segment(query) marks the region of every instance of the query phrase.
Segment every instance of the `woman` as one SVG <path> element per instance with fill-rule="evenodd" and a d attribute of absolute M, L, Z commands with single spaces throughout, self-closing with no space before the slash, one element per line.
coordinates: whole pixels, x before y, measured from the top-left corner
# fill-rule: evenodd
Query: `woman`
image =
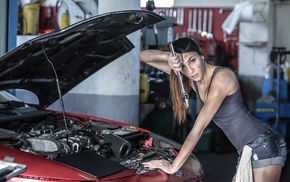
<path fill-rule="evenodd" d="M 234 73 L 230 69 L 209 64 L 204 54 L 196 42 L 189 38 L 181 38 L 173 42 L 173 46 L 177 56 L 172 56 L 170 52 L 155 50 L 145 50 L 140 53 L 140 60 L 151 66 L 161 70 L 166 73 L 170 74 L 170 83 L 172 100 L 175 107 L 174 114 L 175 118 L 181 123 L 186 119 L 186 109 L 183 104 L 178 81 L 177 74 L 180 71 L 183 75 L 183 83 L 188 95 L 191 88 L 196 92 L 197 100 L 202 106 L 193 127 L 185 140 L 179 153 L 172 164 L 165 160 L 155 160 L 143 163 L 144 167 L 151 169 L 158 168 L 169 174 L 173 174 L 182 166 L 193 150 L 205 129 L 211 121 L 214 121 L 223 131 L 241 156 L 244 146 L 248 146 L 252 149 L 251 162 L 253 170 L 250 170 L 255 182 L 272 182 L 279 181 L 283 165 L 285 164 L 287 152 L 286 143 L 279 133 L 267 126 L 251 115 L 244 105 L 238 82 Z M 234 175 L 233 181 L 236 180 Z"/>

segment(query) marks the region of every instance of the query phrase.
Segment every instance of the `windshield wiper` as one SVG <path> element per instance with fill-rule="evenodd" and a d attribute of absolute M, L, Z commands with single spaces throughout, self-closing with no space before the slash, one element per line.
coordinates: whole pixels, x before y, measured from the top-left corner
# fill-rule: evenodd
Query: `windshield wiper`
<path fill-rule="evenodd" d="M 0 102 L 0 109 L 5 109 L 13 107 L 24 107 L 25 105 L 25 103 L 24 102 L 11 100 L 11 101 Z"/>

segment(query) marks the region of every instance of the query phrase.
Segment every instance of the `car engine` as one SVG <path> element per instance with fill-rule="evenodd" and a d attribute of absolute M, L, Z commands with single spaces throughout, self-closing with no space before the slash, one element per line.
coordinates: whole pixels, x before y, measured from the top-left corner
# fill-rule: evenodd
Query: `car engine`
<path fill-rule="evenodd" d="M 161 158 L 171 161 L 176 157 L 177 151 L 172 147 L 163 147 L 161 141 L 155 141 L 147 132 L 143 132 L 132 126 L 121 126 L 104 122 L 98 122 L 87 119 L 80 119 L 76 117 L 72 117 L 66 116 L 65 119 L 59 115 L 52 115 L 47 117 L 40 122 L 36 121 L 30 122 L 17 122 L 5 129 L 0 127 L 0 142 L 7 146 L 18 149 L 22 151 L 32 153 L 52 160 L 56 160 L 64 156 L 78 153 L 84 151 L 92 151 L 98 155 L 108 158 L 124 166 L 129 169 L 135 169 L 137 174 L 147 172 L 150 170 L 144 168 L 141 163 L 147 160 Z"/>

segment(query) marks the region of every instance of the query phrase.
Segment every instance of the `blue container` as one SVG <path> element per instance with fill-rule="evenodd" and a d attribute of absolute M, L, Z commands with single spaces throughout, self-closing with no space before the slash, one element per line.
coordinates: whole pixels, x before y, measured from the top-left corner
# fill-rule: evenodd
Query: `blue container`
<path fill-rule="evenodd" d="M 263 79 L 262 86 L 262 95 L 265 95 L 269 93 L 269 92 L 273 92 L 276 96 L 277 90 L 277 79 Z M 287 101 L 288 101 L 288 82 L 286 80 L 282 79 L 280 79 L 279 89 L 280 89 L 279 93 L 280 97 L 280 100 Z"/>
<path fill-rule="evenodd" d="M 274 128 L 276 123 L 276 111 L 277 107 L 276 103 L 257 103 L 254 115 L 264 123 L 270 124 L 272 128 Z M 280 112 L 279 117 L 279 122 L 277 128 L 276 128 L 279 133 L 280 133 L 285 139 L 288 133 L 287 131 L 288 129 L 288 121 L 290 124 L 290 103 L 280 103 L 280 109 L 279 107 Z"/>

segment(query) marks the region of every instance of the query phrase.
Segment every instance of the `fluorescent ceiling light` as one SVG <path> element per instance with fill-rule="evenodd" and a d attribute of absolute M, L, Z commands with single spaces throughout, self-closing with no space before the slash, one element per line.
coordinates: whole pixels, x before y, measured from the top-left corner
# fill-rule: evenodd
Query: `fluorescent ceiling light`
<path fill-rule="evenodd" d="M 174 0 L 154 0 L 155 7 L 159 8 L 160 7 L 173 7 L 174 3 Z M 146 7 L 146 2 L 149 0 L 140 0 L 140 6 L 142 7 Z"/>

